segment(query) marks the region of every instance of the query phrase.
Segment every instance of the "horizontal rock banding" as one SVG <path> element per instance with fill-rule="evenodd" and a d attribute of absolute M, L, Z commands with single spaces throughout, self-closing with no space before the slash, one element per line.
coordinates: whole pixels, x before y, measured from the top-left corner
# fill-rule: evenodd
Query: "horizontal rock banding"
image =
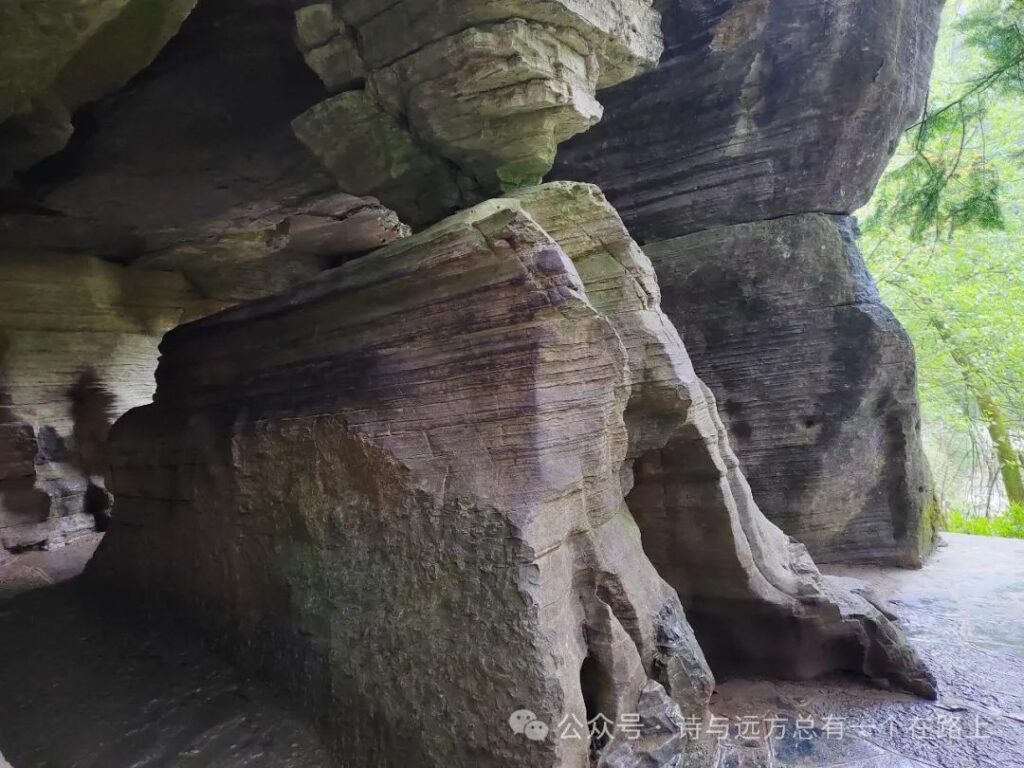
<path fill-rule="evenodd" d="M 525 705 L 546 723 L 586 714 L 589 700 L 610 716 L 657 702 L 661 718 L 704 711 L 713 680 L 682 609 L 687 604 L 722 669 L 743 668 L 801 677 L 837 670 L 855 671 L 924 693 L 932 691 L 928 674 L 887 619 L 864 598 L 822 578 L 802 549 L 764 519 L 751 499 L 707 390 L 696 377 L 677 333 L 661 312 L 651 265 L 596 188 L 560 184 L 521 191 L 519 200 L 493 200 L 286 292 L 176 329 L 164 339 L 155 403 L 123 417 L 114 429 L 111 485 L 117 498 L 112 527 L 91 570 L 94 577 L 165 597 L 237 642 L 232 650 L 306 694 L 352 761 L 416 758 L 423 765 L 477 765 L 481 753 L 496 765 L 585 765 L 586 745 L 546 739 L 527 744 L 487 723 Z M 699 748 L 677 733 L 664 735 L 659 748 L 682 754 Z M 797 630 L 780 640 L 772 635 L 781 623 Z"/>

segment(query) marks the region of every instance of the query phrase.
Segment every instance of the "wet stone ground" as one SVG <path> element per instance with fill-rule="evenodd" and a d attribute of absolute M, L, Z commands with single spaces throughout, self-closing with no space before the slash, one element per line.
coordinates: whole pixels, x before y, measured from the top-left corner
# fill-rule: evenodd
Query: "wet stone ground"
<path fill-rule="evenodd" d="M 88 540 L 62 550 L 19 557 L 0 569 L 0 750 L 14 768 L 328 768 L 333 765 L 313 729 L 275 694 L 203 649 L 188 628 L 154 619 L 144 621 L 72 582 L 54 585 L 80 571 L 96 542 Z M 713 768 L 1024 768 L 1024 542 L 946 534 L 943 546 L 923 570 L 831 569 L 870 581 L 892 604 L 940 681 L 941 697 L 935 703 L 874 689 L 852 679 L 809 683 L 775 683 L 735 680 L 721 683 L 711 703 L 716 717 L 699 725 L 701 738 L 719 742 Z"/>
<path fill-rule="evenodd" d="M 730 681 L 721 684 L 713 700 L 720 731 L 729 719 L 730 736 L 723 740 L 719 768 L 771 767 L 920 768 L 927 766 L 946 768 L 1024 768 L 1024 541 L 944 534 L 943 545 L 921 572 L 894 569 L 832 568 L 828 571 L 869 581 L 880 595 L 889 600 L 918 649 L 940 681 L 940 697 L 935 703 L 873 689 L 848 679 L 813 684 Z"/>
<path fill-rule="evenodd" d="M 52 583 L 82 569 L 96 541 L 21 557 L 0 570 L 0 751 L 13 768 L 335 768 L 314 730 L 272 693 L 203 648 L 188 629 L 158 619 L 143 620 L 73 581 L 56 586 Z"/>

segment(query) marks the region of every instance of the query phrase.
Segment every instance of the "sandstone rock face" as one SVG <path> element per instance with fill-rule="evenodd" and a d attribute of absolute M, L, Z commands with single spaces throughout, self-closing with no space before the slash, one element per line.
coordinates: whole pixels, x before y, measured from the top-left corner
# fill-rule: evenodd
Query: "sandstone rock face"
<path fill-rule="evenodd" d="M 412 225 L 430 223 L 459 208 L 505 190 L 537 183 L 553 165 L 557 144 L 595 124 L 602 114 L 594 93 L 654 66 L 661 52 L 659 17 L 649 0 L 530 0 L 526 2 L 403 0 L 384 7 L 360 0 L 347 0 L 332 6 L 321 2 L 296 10 L 296 38 L 309 64 L 330 90 L 344 92 L 312 108 L 293 123 L 297 137 L 319 158 L 346 191 L 378 197 Z"/>
<path fill-rule="evenodd" d="M 117 499 L 116 520 L 95 562 L 94 574 L 124 585 L 128 576 L 147 594 L 172 597 L 234 637 L 295 688 L 308 691 L 351 764 L 372 765 L 409 759 L 420 765 L 585 765 L 587 745 L 570 739 L 533 741 L 507 727 L 508 716 L 525 707 L 552 728 L 565 713 L 587 720 L 579 669 L 590 654 L 602 674 L 594 693 L 608 714 L 633 709 L 660 653 L 679 701 L 700 710 L 710 693 L 711 678 L 674 593 L 648 563 L 623 499 L 621 470 L 628 439 L 622 416 L 630 391 L 625 353 L 614 329 L 588 302 L 572 262 L 515 203 L 497 200 L 282 295 L 178 329 L 166 337 L 155 405 L 133 411 L 117 425 L 111 482 Z M 668 630 L 684 633 L 672 649 L 660 649 L 657 639 Z"/>
<path fill-rule="evenodd" d="M 180 275 L 140 273 L 84 257 L 21 258 L 7 254 L 0 270 L 0 542 L 6 550 L 40 546 L 57 546 L 83 532 L 93 530 L 110 509 L 104 486 L 105 448 L 109 426 L 128 409 L 150 401 L 159 338 L 163 332 L 209 306 L 199 302 Z"/>
<path fill-rule="evenodd" d="M 634 383 L 631 399 L 624 416 L 631 439 L 629 457 L 635 460 L 627 503 L 643 534 L 645 549 L 661 575 L 676 587 L 713 669 L 732 674 L 811 677 L 838 670 L 861 672 L 872 678 L 887 678 L 897 686 L 927 694 L 931 686 L 929 676 L 880 610 L 838 582 L 821 577 L 804 548 L 767 520 L 757 506 L 731 448 L 710 390 L 697 376 L 680 336 L 660 305 L 661 297 L 651 264 L 595 187 L 554 184 L 521 193 L 527 209 L 575 260 L 592 302 L 613 323 L 629 354 Z"/>
<path fill-rule="evenodd" d="M 666 313 L 676 321 L 699 375 L 718 396 L 721 413 L 759 506 L 778 525 L 807 545 L 816 561 L 864 561 L 916 566 L 932 546 L 934 504 L 927 467 L 921 449 L 913 350 L 908 336 L 881 301 L 852 239 L 848 221 L 820 215 L 805 215 L 710 230 L 649 245 L 646 249 L 660 275 Z"/>
<path fill-rule="evenodd" d="M 644 712 L 645 722 L 679 723 L 681 712 L 702 713 L 714 682 L 690 623 L 722 669 L 753 669 L 797 677 L 847 669 L 930 695 L 931 678 L 882 613 L 862 597 L 821 577 L 802 548 L 766 521 L 754 505 L 707 390 L 698 381 L 678 335 L 662 311 L 651 264 L 595 187 L 557 183 L 485 203 L 286 292 L 176 329 L 165 337 L 154 404 L 131 411 L 114 426 L 110 482 L 116 497 L 112 526 L 90 570 L 92 578 L 180 606 L 240 657 L 264 668 L 308 699 L 351 766 L 411 761 L 423 766 L 589 765 L 588 744 L 556 737 L 553 726 L 568 717 Z M 657 764 L 692 764 L 701 749 L 669 731 L 656 743 L 606 745 L 606 766 L 661 755 Z M 523 736 L 505 721 L 521 708 L 541 722 Z"/>
<path fill-rule="evenodd" d="M 603 188 L 655 262 L 668 290 L 667 313 L 684 333 L 699 371 L 722 405 L 739 456 L 764 512 L 823 560 L 919 565 L 932 546 L 931 487 L 919 440 L 913 352 L 904 332 L 873 292 L 858 255 L 840 245 L 833 225 L 804 213 L 850 213 L 867 201 L 903 129 L 918 115 L 924 103 L 942 0 L 787 2 L 783 0 L 670 0 L 660 5 L 666 50 L 658 68 L 602 93 L 606 113 L 600 125 L 562 146 L 553 177 L 593 180 Z"/>
<path fill-rule="evenodd" d="M 660 5 L 666 49 L 658 68 L 601 94 L 607 111 L 600 125 L 562 147 L 554 176 L 589 180 L 601 186 L 641 244 L 718 226 L 807 212 L 849 213 L 866 203 L 904 128 L 918 116 L 924 105 L 943 0 L 668 0 Z"/>
<path fill-rule="evenodd" d="M 53 543 L 95 523 L 91 499 L 117 498 L 90 579 L 195 620 L 223 650 L 290 688 L 331 735 L 346 766 L 707 766 L 709 745 L 685 739 L 681 718 L 706 713 L 716 673 L 803 677 L 847 671 L 926 696 L 935 695 L 931 676 L 869 593 L 820 575 L 805 549 L 765 519 L 755 502 L 709 388 L 702 383 L 662 302 L 652 263 L 596 187 L 567 183 L 536 185 L 556 160 L 556 148 L 602 116 L 597 91 L 612 93 L 614 130 L 631 134 L 631 158 L 606 138 L 571 142 L 556 173 L 601 173 L 652 252 L 732 219 L 845 206 L 864 196 L 883 162 L 884 147 L 920 100 L 917 61 L 927 59 L 932 2 L 852 0 L 792 4 L 769 0 L 673 0 L 616 0 L 338 0 L 318 3 L 203 0 L 144 73 L 112 95 L 83 69 L 77 100 L 38 99 L 2 125 L 37 142 L 18 156 L 0 215 L 3 278 L 11 284 L 0 340 L 0 526 L 13 547 Z M 637 713 L 644 738 L 595 741 L 558 738 L 558 725 Z M 857 378 L 878 403 L 893 385 L 885 416 L 912 425 L 904 378 Z M 113 22 L 74 38 L 77 53 L 52 57 L 57 68 L 117 39 Z M 131 37 L 149 52 L 121 71 L 136 72 L 173 31 L 161 22 Z M 186 8 L 186 0 L 99 1 L 118 19 L 143 7 Z M 873 305 L 853 278 L 837 280 L 835 293 L 868 314 Z M 157 336 L 183 320 L 260 297 L 166 334 L 151 404 Z M 670 44 L 664 65 L 630 85 L 617 85 L 656 66 L 664 29 Z M 899 345 L 878 335 L 879 360 L 898 362 Z M 810 235 L 793 247 L 842 261 Z M 852 430 L 838 430 L 840 449 L 858 455 Z M 848 138 L 871 133 L 867 147 L 853 153 Z M 909 536 L 865 544 L 897 549 Z M 76 133 L 63 151 L 71 104 Z M 891 492 L 894 473 L 876 479 Z"/>

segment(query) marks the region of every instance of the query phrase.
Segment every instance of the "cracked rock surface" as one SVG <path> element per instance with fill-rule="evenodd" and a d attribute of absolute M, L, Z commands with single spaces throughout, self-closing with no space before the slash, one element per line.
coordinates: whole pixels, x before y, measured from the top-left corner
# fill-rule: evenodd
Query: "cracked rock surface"
<path fill-rule="evenodd" d="M 871 562 L 918 567 L 931 550 L 936 520 L 931 483 L 921 448 L 913 350 L 903 329 L 879 300 L 845 222 L 838 237 L 826 214 L 850 214 L 867 202 L 903 130 L 916 119 L 924 106 L 942 0 L 799 0 L 667 0 L 659 5 L 666 50 L 657 68 L 601 93 L 606 112 L 599 126 L 562 144 L 552 176 L 597 182 L 654 261 L 666 293 L 666 311 L 682 333 L 699 372 L 721 406 L 736 450 L 763 512 L 823 561 Z M 830 309 L 832 299 L 850 306 Z"/>

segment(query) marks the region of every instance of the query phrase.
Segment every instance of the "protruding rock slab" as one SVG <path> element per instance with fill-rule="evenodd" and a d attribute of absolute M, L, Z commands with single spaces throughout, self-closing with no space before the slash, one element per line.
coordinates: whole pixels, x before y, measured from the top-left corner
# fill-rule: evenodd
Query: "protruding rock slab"
<path fill-rule="evenodd" d="M 397 209 L 405 220 L 416 222 L 435 220 L 460 207 L 465 200 L 451 169 L 421 147 L 396 117 L 387 111 L 365 90 L 353 90 L 338 95 L 316 105 L 292 122 L 295 134 L 318 158 L 337 180 L 341 188 L 359 194 L 371 194 L 382 199 Z"/>
<path fill-rule="evenodd" d="M 645 550 L 661 575 L 678 590 L 701 645 L 717 673 L 808 678 L 835 671 L 859 673 L 926 696 L 934 696 L 934 680 L 885 613 L 847 584 L 823 578 L 803 547 L 764 517 L 755 503 L 720 420 L 712 393 L 698 378 L 677 331 L 662 309 L 652 266 L 598 190 L 590 186 L 554 183 L 522 192 L 525 206 L 576 261 L 593 303 L 616 328 L 628 352 L 634 382 L 625 417 L 629 433 L 633 474 L 626 481 L 628 506 L 642 532 Z"/>
<path fill-rule="evenodd" d="M 713 682 L 674 592 L 651 567 L 624 501 L 623 473 L 629 443 L 623 416 L 631 390 L 626 354 L 616 330 L 588 300 L 572 261 L 515 201 L 491 201 L 281 295 L 178 328 L 164 339 L 155 403 L 122 418 L 115 427 L 111 480 L 117 498 L 112 527 L 92 567 L 93 578 L 179 605 L 248 662 L 261 665 L 303 695 L 333 734 L 348 764 L 585 766 L 588 744 L 556 737 L 555 725 L 567 716 L 587 721 L 587 701 L 609 717 L 635 712 L 643 690 L 668 687 L 663 717 L 703 710 Z M 508 717 L 525 708 L 552 730 L 537 741 L 509 729 Z"/>
<path fill-rule="evenodd" d="M 679 329 L 699 375 L 715 394 L 732 441 L 759 506 L 772 521 L 806 545 L 815 560 L 829 562 L 870 562 L 917 566 L 933 546 L 935 507 L 927 465 L 921 449 L 913 347 L 903 328 L 883 304 L 855 246 L 849 221 L 820 215 L 806 215 L 712 230 L 649 245 L 646 250 L 656 266 L 664 297 L 664 309 Z"/>
<path fill-rule="evenodd" d="M 692 605 L 722 669 L 755 668 L 774 675 L 804 676 L 839 670 L 857 671 L 925 694 L 933 692 L 928 674 L 889 621 L 862 597 L 824 581 L 802 549 L 769 523 L 754 506 L 715 412 L 670 322 L 660 311 L 652 267 L 598 190 L 585 185 L 558 184 L 522 191 L 519 200 L 493 200 L 279 295 L 175 329 L 164 339 L 155 404 L 129 412 L 114 428 L 111 485 L 117 497 L 112 526 L 92 566 L 93 578 L 188 611 L 228 649 L 302 693 L 353 766 L 410 760 L 421 766 L 586 766 L 589 746 L 536 725 L 525 736 L 508 728 L 507 717 L 524 708 L 547 727 L 574 718 L 642 713 L 647 721 L 679 722 L 680 711 L 703 712 L 713 681 L 679 601 Z M 649 746 L 668 760 L 691 749 L 684 739 Z M 608 754 L 637 752 L 614 738 Z"/>
<path fill-rule="evenodd" d="M 813 211 L 850 213 L 867 201 L 902 131 L 923 109 L 943 0 L 668 0 L 659 4 L 666 49 L 658 68 L 602 93 L 605 114 L 600 125 L 562 145 L 554 177 L 591 181 L 602 187 L 641 244 L 712 227 Z"/>
<path fill-rule="evenodd" d="M 199 3 L 142 78 L 89 106 L 79 116 L 87 130 L 73 149 L 27 171 L 0 211 L 0 251 L 36 252 L 44 259 L 56 252 L 88 253 L 122 263 L 136 262 L 159 271 L 181 271 L 206 294 L 238 301 L 278 292 L 349 257 L 371 251 L 407 232 L 394 213 L 374 199 L 344 194 L 292 132 L 291 120 L 325 98 L 324 87 L 307 65 L 293 38 L 294 13 L 287 3 L 215 0 Z M 0 58 L 38 52 L 27 35 L 0 52 Z M 132 6 L 169 5 L 168 0 L 133 0 Z M 111 0 L 84 5 L 124 5 L 124 0 Z M 20 3 L 3 3 L 0 14 L 19 7 Z M 49 0 L 35 4 L 41 8 L 58 4 Z M 7 133 L 0 144 L 13 146 Z"/>
<path fill-rule="evenodd" d="M 377 196 L 413 226 L 432 223 L 453 210 L 507 190 L 538 183 L 551 168 L 558 143 L 592 126 L 602 114 L 594 93 L 654 66 L 661 52 L 659 17 L 649 0 L 527 0 L 523 3 L 489 0 L 399 0 L 382 9 L 379 4 L 350 0 L 331 6 L 321 2 L 296 11 L 296 38 L 308 62 L 332 91 L 347 90 L 310 110 L 295 121 L 296 134 L 331 172 L 345 191 Z"/>
<path fill-rule="evenodd" d="M 347 27 L 331 2 L 321 2 L 299 8 L 295 13 L 296 41 L 307 62 L 331 92 L 338 92 L 358 87 L 367 74 L 353 30 Z"/>
<path fill-rule="evenodd" d="M 514 19 L 521 19 L 563 30 L 567 40 L 582 40 L 598 60 L 602 69 L 601 87 L 606 87 L 623 81 L 656 64 L 662 50 L 659 16 L 651 0 L 399 0 L 382 8 L 378 0 L 339 0 L 341 15 L 346 23 L 357 28 L 363 41 L 364 58 L 374 69 L 390 64 L 425 46 L 469 28 Z"/>

